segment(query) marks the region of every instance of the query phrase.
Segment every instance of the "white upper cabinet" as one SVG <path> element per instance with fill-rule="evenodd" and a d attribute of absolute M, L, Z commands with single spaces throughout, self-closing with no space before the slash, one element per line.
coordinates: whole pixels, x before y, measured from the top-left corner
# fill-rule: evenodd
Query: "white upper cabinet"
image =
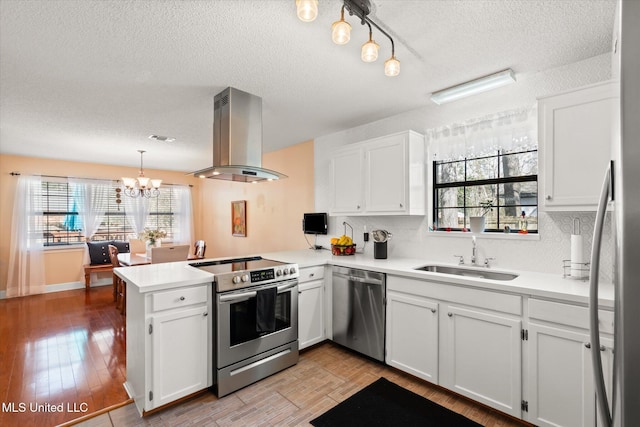
<path fill-rule="evenodd" d="M 583 211 L 596 210 L 604 173 L 611 158 L 611 148 L 619 117 L 619 84 L 615 82 L 604 82 L 556 95 L 538 99 L 539 140 L 543 163 L 543 181 L 544 187 L 540 193 L 544 200 L 545 209 L 549 211 Z"/>
<path fill-rule="evenodd" d="M 331 177 L 332 205 L 330 211 L 330 215 L 425 215 L 425 178 L 424 137 L 412 131 L 403 132 L 377 138 L 350 145 L 336 152 L 331 161 Z"/>
<path fill-rule="evenodd" d="M 361 147 L 355 147 L 347 150 L 342 150 L 334 155 L 331 160 L 331 174 L 332 202 L 331 215 L 359 214 L 363 211 L 364 197 L 362 190 L 363 186 L 364 156 L 363 151 Z"/>

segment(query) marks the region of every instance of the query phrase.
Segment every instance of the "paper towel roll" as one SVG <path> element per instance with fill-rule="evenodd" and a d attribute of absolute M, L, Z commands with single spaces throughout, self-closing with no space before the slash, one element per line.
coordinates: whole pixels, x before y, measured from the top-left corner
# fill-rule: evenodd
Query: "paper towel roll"
<path fill-rule="evenodd" d="M 584 266 L 583 264 L 585 263 L 583 249 L 583 236 L 581 235 L 571 234 L 571 278 L 581 278 L 585 275 Z"/>

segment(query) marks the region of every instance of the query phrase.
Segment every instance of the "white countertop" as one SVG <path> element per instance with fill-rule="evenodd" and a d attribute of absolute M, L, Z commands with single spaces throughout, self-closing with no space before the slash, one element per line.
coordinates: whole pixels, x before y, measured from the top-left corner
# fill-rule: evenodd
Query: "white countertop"
<path fill-rule="evenodd" d="M 213 274 L 204 271 L 189 265 L 192 261 L 183 261 L 179 262 L 173 262 L 135 266 L 115 268 L 114 272 L 127 283 L 135 285 L 139 290 L 139 292 L 143 293 L 211 282 L 213 281 Z"/>
<path fill-rule="evenodd" d="M 418 267 L 432 264 L 458 266 L 454 264 L 450 264 L 414 258 L 380 259 L 375 259 L 368 255 L 334 256 L 327 250 L 302 250 L 298 251 L 280 252 L 261 254 L 265 258 L 288 262 L 296 262 L 300 268 L 326 264 L 365 269 L 395 275 L 420 279 L 493 290 L 521 295 L 540 297 L 575 303 L 588 304 L 589 292 L 589 282 L 565 278 L 553 274 L 489 268 L 490 271 L 515 273 L 519 275 L 516 279 L 508 281 L 491 280 L 471 277 L 458 276 L 414 270 Z M 612 284 L 602 282 L 599 286 L 599 306 L 613 309 L 614 293 L 614 288 Z"/>
<path fill-rule="evenodd" d="M 359 254 L 351 256 L 332 256 L 328 250 L 297 250 L 291 251 L 266 253 L 260 254 L 263 258 L 298 264 L 300 268 L 322 265 L 334 265 L 372 270 L 388 274 L 492 290 L 522 295 L 546 298 L 569 302 L 584 304 L 588 304 L 589 282 L 563 278 L 559 275 L 522 271 L 512 271 L 492 268 L 491 271 L 506 271 L 520 275 L 516 279 L 508 281 L 492 280 L 420 271 L 414 269 L 428 264 L 450 265 L 455 267 L 455 264 L 436 263 L 428 260 L 411 258 L 393 258 L 382 260 Z M 212 274 L 190 266 L 190 261 L 117 268 L 113 271 L 125 281 L 138 287 L 141 293 L 211 282 L 213 278 Z M 600 307 L 613 308 L 614 290 L 612 284 L 601 284 L 599 289 Z"/>

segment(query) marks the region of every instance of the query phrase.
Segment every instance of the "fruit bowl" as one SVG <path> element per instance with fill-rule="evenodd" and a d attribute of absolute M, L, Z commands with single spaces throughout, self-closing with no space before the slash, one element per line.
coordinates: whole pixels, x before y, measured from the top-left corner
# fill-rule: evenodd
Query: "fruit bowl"
<path fill-rule="evenodd" d="M 332 255 L 337 256 L 341 256 L 354 255 L 356 251 L 356 244 L 344 245 L 331 244 L 331 249 Z"/>

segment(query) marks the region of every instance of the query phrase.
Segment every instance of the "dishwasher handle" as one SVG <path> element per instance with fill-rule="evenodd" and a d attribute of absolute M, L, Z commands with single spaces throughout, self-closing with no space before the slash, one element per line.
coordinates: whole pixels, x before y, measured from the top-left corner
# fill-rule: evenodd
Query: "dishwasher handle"
<path fill-rule="evenodd" d="M 365 283 L 370 285 L 374 285 L 383 286 L 385 283 L 384 273 L 379 273 L 365 272 L 369 274 L 363 275 L 346 274 L 333 270 L 333 277 L 337 277 L 345 279 L 352 282 Z"/>

